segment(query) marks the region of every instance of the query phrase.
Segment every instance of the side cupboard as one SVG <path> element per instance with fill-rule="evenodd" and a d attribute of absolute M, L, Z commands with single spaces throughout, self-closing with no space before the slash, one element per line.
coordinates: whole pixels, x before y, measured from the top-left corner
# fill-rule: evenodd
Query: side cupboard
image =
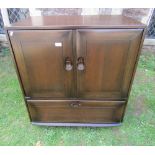
<path fill-rule="evenodd" d="M 111 16 L 96 15 L 92 16 L 57 16 L 29 17 L 29 18 L 14 24 L 6 28 L 6 32 L 15 66 L 18 77 L 31 123 L 36 125 L 57 126 L 94 126 L 98 127 L 111 126 L 117 126 L 122 123 L 130 92 L 137 64 L 144 38 L 146 26 L 143 24 L 130 18 L 123 16 Z"/>

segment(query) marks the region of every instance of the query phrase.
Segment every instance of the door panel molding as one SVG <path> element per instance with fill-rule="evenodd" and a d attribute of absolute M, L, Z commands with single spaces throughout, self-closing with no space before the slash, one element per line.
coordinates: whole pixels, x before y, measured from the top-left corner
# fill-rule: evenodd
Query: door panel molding
<path fill-rule="evenodd" d="M 66 72 L 64 65 L 65 57 L 69 56 L 74 62 L 72 47 L 72 30 L 59 30 L 33 31 L 29 30 L 27 31 L 14 31 L 14 36 L 10 38 L 13 45 L 13 48 L 19 69 L 22 82 L 24 86 L 25 92 L 26 97 L 60 97 L 64 98 L 69 97 L 74 97 L 74 71 Z M 55 47 L 54 44 L 59 41 L 62 45 L 62 47 Z"/>
<path fill-rule="evenodd" d="M 106 98 L 117 99 L 126 98 L 127 96 L 131 78 L 139 48 L 139 46 L 143 30 L 143 29 L 83 29 L 78 29 L 76 30 L 34 30 L 36 31 L 28 30 L 19 30 L 14 31 L 13 37 L 10 37 L 13 45 L 13 49 L 16 57 L 22 82 L 24 86 L 25 94 L 28 97 L 54 97 L 52 98 L 60 97 L 65 98 L 69 97 L 86 98 Z M 58 70 L 61 75 L 58 74 L 55 82 L 51 85 L 55 86 L 55 83 L 60 83 L 59 87 L 56 86 L 50 89 L 50 79 L 46 80 L 43 78 L 43 74 L 44 73 L 40 74 L 41 82 L 49 83 L 49 85 L 45 88 L 41 85 L 39 89 L 39 78 L 35 77 L 31 78 L 31 70 L 36 76 L 35 70 L 33 72 L 31 63 L 31 56 L 33 56 L 33 64 L 35 65 L 35 57 L 37 54 L 34 54 L 37 46 L 39 52 L 41 47 L 42 49 L 41 53 L 46 51 L 47 55 L 43 54 L 43 55 L 48 61 L 43 63 L 42 67 L 45 69 L 41 71 L 44 72 L 49 78 L 52 74 L 49 69 L 49 75 L 44 65 L 48 62 L 51 64 L 49 60 L 49 50 L 55 52 L 53 58 L 57 59 L 56 63 L 59 67 Z M 73 70 L 68 72 L 64 70 L 64 62 L 66 56 L 69 56 L 73 62 Z M 82 71 L 77 70 L 77 61 L 78 57 L 83 57 L 85 64 L 85 69 Z M 54 42 L 61 42 L 63 47 L 54 48 Z M 41 55 L 38 55 L 40 62 L 36 60 L 36 63 L 41 63 Z M 26 48 L 30 48 L 31 53 L 30 51 Z M 36 87 L 34 87 L 36 81 Z M 30 54 L 28 57 L 28 52 Z"/>
<path fill-rule="evenodd" d="M 77 71 L 78 97 L 89 98 L 108 98 L 110 97 L 116 99 L 122 98 L 126 98 L 128 93 L 130 82 L 129 82 L 132 77 L 132 73 L 134 65 L 135 59 L 131 59 L 138 54 L 138 46 L 139 46 L 143 29 L 132 29 L 128 30 L 120 29 L 111 30 L 113 29 L 103 30 L 91 30 L 78 29 L 76 33 L 77 35 L 77 57 L 83 56 L 85 60 L 85 70 L 82 72 Z M 114 63 L 110 62 L 107 61 L 114 60 Z M 102 69 L 97 70 L 97 67 L 99 67 Z M 92 66 L 90 67 L 87 66 Z"/>

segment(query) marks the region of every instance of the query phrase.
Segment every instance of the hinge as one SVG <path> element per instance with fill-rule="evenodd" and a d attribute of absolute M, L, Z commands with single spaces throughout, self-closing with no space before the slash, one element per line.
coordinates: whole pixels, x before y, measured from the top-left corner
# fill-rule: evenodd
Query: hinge
<path fill-rule="evenodd" d="M 31 97 L 25 97 L 25 99 L 31 99 Z"/>
<path fill-rule="evenodd" d="M 12 37 L 13 35 L 13 31 L 9 31 L 9 36 Z"/>

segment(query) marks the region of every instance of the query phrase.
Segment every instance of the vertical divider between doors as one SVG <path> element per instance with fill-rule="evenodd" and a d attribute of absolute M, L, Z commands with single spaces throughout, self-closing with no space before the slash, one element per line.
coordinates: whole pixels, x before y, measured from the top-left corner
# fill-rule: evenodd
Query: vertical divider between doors
<path fill-rule="evenodd" d="M 74 72 L 74 84 L 75 92 L 74 90 L 75 94 L 75 98 L 79 97 L 78 96 L 77 89 L 77 69 L 76 65 L 77 55 L 77 46 L 76 41 L 77 43 L 77 37 L 76 39 L 77 35 L 76 32 L 77 34 L 77 30 L 74 29 L 72 32 L 72 38 L 73 52 L 73 58 Z"/>

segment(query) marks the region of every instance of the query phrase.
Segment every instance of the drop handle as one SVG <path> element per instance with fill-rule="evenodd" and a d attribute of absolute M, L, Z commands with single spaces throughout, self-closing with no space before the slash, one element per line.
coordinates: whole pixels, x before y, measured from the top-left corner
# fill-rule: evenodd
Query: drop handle
<path fill-rule="evenodd" d="M 85 69 L 84 58 L 83 57 L 79 57 L 77 60 L 77 68 L 80 72 L 81 71 Z"/>
<path fill-rule="evenodd" d="M 72 58 L 66 57 L 65 62 L 65 70 L 67 71 L 71 71 L 73 68 L 72 62 L 71 59 Z"/>
<path fill-rule="evenodd" d="M 74 102 L 76 103 L 72 103 L 69 105 L 73 108 L 78 108 L 82 105 L 78 102 Z"/>

